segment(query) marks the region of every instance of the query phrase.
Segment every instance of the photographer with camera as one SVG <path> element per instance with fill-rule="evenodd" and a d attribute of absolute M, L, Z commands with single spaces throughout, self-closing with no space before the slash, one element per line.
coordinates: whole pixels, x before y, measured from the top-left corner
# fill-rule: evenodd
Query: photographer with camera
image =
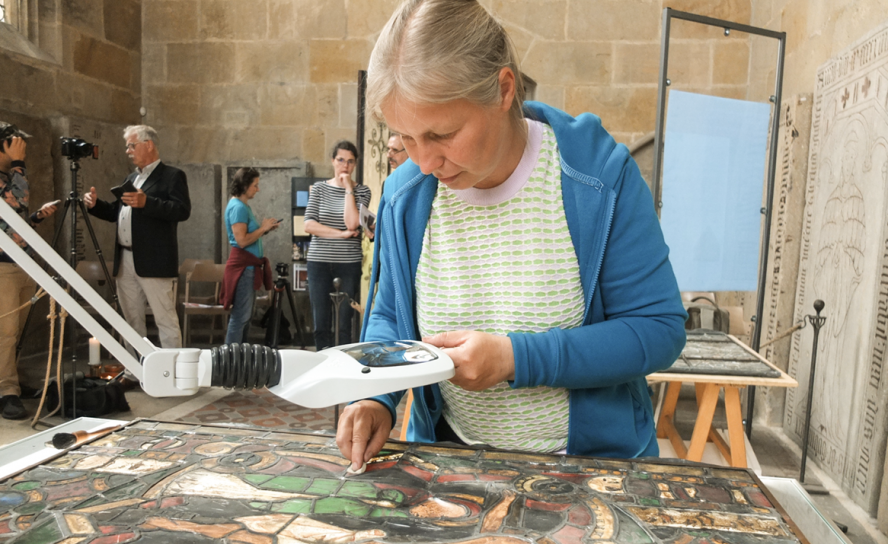
<path fill-rule="evenodd" d="M 225 308 L 231 308 L 225 344 L 243 343 L 247 341 L 254 300 L 254 291 L 264 284 L 268 291 L 272 290 L 271 269 L 268 259 L 263 256 L 263 236 L 280 225 L 280 221 L 273 218 L 265 218 L 259 224 L 248 203 L 259 191 L 259 172 L 253 168 L 241 168 L 235 173 L 230 190 L 231 197 L 225 211 L 225 223 L 231 250 L 226 265 L 221 288 L 221 302 Z M 262 271 L 257 273 L 257 266 Z"/>
<path fill-rule="evenodd" d="M 117 237 L 115 246 L 113 274 L 116 278 L 119 299 L 126 321 L 141 335 L 146 337 L 145 302 L 150 306 L 159 330 L 160 343 L 163 348 L 182 348 L 174 285 L 178 272 L 177 224 L 190 218 L 191 206 L 186 176 L 183 171 L 161 162 L 157 145 L 157 132 L 148 125 L 128 126 L 124 131 L 126 152 L 137 169 L 125 179 L 121 196 L 112 203 L 97 198 L 95 186 L 83 198 L 90 214 L 100 219 L 117 223 Z"/>
<path fill-rule="evenodd" d="M 4 251 L 0 250 L 0 302 L 0 392 L 1 416 L 6 419 L 22 419 L 29 416 L 20 399 L 21 392 L 17 373 L 16 344 L 23 330 L 27 312 L 23 307 L 35 293 L 36 284 Z M 29 186 L 25 168 L 26 146 L 25 139 L 30 136 L 11 124 L 0 122 L 0 197 L 33 226 L 55 212 L 58 201 L 47 203 L 34 213 L 29 213 Z M 27 251 L 33 254 L 30 248 L 4 221 L 0 220 L 0 227 Z"/>

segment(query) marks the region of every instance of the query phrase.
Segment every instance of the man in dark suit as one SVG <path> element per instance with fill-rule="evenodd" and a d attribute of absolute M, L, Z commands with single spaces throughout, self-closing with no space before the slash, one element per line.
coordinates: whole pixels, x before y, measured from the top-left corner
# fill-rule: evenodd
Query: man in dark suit
<path fill-rule="evenodd" d="M 121 198 L 111 203 L 98 199 L 94 187 L 83 197 L 90 214 L 104 220 L 117 223 L 117 235 L 114 258 L 114 270 L 121 307 L 128 323 L 143 337 L 147 335 L 145 320 L 145 302 L 150 306 L 159 330 L 160 341 L 162 348 L 181 348 L 181 335 L 176 307 L 175 279 L 178 275 L 177 224 L 190 218 L 191 206 L 185 172 L 160 162 L 157 132 L 148 125 L 128 126 L 124 132 L 127 154 L 137 168 L 127 179 L 136 187 L 137 191 L 123 193 Z"/>

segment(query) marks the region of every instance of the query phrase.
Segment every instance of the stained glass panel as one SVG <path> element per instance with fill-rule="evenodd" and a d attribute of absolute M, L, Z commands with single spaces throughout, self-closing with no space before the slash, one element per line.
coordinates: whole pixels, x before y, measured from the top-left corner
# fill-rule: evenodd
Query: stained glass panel
<path fill-rule="evenodd" d="M 0 483 L 0 538 L 39 543 L 80 542 L 243 542 L 247 543 L 346 542 L 384 543 L 455 542 L 470 544 L 578 544 L 582 542 L 615 543 L 731 544 L 804 542 L 754 475 L 748 470 L 412 445 L 390 441 L 361 476 L 345 476 L 348 461 L 341 457 L 332 436 L 141 421 Z"/>

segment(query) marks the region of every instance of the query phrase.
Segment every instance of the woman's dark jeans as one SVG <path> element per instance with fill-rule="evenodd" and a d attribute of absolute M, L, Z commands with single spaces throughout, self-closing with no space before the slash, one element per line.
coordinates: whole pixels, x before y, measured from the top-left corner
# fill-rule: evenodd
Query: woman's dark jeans
<path fill-rule="evenodd" d="M 308 277 L 308 288 L 314 324 L 314 338 L 317 351 L 336 345 L 333 329 L 333 303 L 330 293 L 334 292 L 333 282 L 334 278 L 340 278 L 340 292 L 346 293 L 350 299 L 356 299 L 361 277 L 362 267 L 361 262 L 351 263 L 333 263 L 308 261 L 307 265 Z M 339 345 L 351 343 L 352 326 L 351 328 L 353 311 L 349 303 L 349 299 L 344 299 L 341 305 L 339 316 Z"/>

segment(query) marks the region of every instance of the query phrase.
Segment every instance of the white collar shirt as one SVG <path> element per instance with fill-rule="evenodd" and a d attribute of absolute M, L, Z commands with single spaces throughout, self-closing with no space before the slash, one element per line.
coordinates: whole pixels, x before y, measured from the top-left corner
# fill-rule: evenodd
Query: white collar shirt
<path fill-rule="evenodd" d="M 118 228 L 118 243 L 125 248 L 132 248 L 132 208 L 126 205 L 122 205 L 119 212 L 117 224 Z M 137 176 L 133 182 L 135 188 L 141 188 L 144 183 L 157 167 L 161 160 L 158 160 L 141 169 L 136 168 Z"/>

